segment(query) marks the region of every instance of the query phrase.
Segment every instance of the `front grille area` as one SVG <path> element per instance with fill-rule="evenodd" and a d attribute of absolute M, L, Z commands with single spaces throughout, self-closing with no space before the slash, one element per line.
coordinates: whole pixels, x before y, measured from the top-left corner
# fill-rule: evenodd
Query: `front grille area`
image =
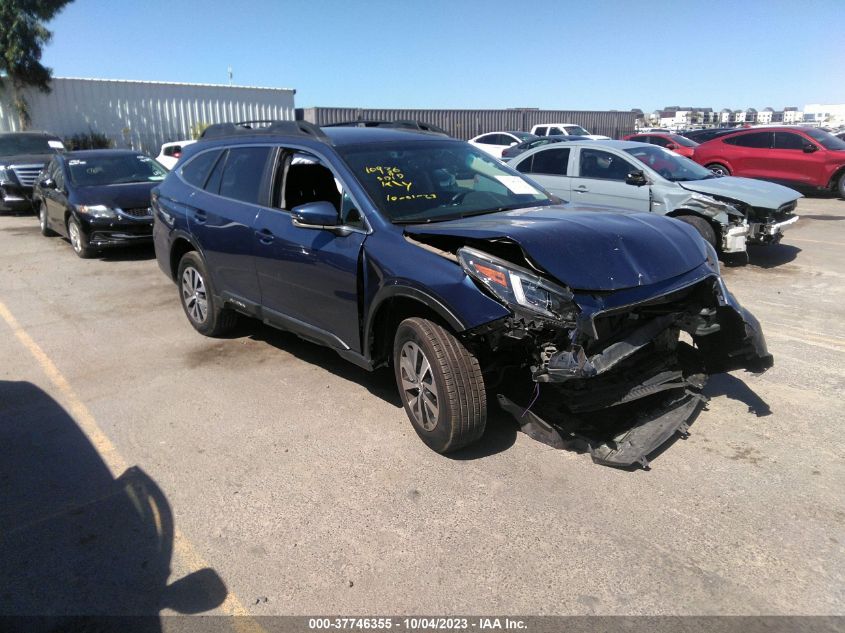
<path fill-rule="evenodd" d="M 25 187 L 32 187 L 43 167 L 42 165 L 12 165 L 10 168 L 14 173 L 19 183 Z"/>
<path fill-rule="evenodd" d="M 130 208 L 128 209 L 124 208 L 120 211 L 125 215 L 135 218 L 147 218 L 152 216 L 152 209 L 149 207 L 145 207 L 141 208 Z"/>

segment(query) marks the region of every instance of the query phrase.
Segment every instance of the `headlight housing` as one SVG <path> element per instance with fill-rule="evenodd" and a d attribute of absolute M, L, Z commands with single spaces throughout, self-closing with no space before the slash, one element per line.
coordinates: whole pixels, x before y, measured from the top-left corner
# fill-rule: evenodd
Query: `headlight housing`
<path fill-rule="evenodd" d="M 488 254 L 469 247 L 462 247 L 457 252 L 459 262 L 466 273 L 481 283 L 495 296 L 509 306 L 524 309 L 555 320 L 573 321 L 577 316 L 577 306 L 572 302 L 573 294 L 568 290 L 538 276 L 530 271 Z"/>
<path fill-rule="evenodd" d="M 77 205 L 76 208 L 79 212 L 87 215 L 93 218 L 112 218 L 117 217 L 117 212 L 115 209 L 102 205 Z"/>

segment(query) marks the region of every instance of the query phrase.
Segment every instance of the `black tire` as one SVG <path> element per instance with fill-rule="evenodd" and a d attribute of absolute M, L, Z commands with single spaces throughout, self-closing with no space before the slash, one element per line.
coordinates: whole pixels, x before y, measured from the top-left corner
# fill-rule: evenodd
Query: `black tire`
<path fill-rule="evenodd" d="M 87 239 L 78 222 L 72 215 L 68 220 L 67 225 L 68 238 L 74 251 L 79 257 L 84 259 L 92 257 L 96 251 L 89 246 Z"/>
<path fill-rule="evenodd" d="M 713 163 L 706 165 L 706 168 L 715 173 L 720 175 L 727 176 L 731 176 L 731 171 L 725 165 L 718 163 Z"/>
<path fill-rule="evenodd" d="M 716 232 L 711 223 L 702 217 L 693 215 L 683 215 L 675 217 L 677 219 L 690 225 L 696 229 L 702 237 L 718 251 L 720 250 L 719 245 L 717 242 Z"/>
<path fill-rule="evenodd" d="M 38 214 L 40 225 L 40 231 L 43 236 L 47 237 L 51 237 L 57 234 L 47 226 L 47 215 L 46 202 L 43 200 L 41 200 L 38 206 Z"/>
<path fill-rule="evenodd" d="M 839 175 L 836 186 L 836 190 L 838 193 L 839 197 L 845 199 L 845 171 Z"/>
<path fill-rule="evenodd" d="M 487 409 L 486 392 L 478 360 L 461 342 L 441 326 L 422 318 L 413 317 L 402 321 L 396 331 L 393 348 L 393 365 L 398 390 L 406 412 L 417 434 L 430 448 L 439 453 L 448 453 L 469 445 L 479 439 L 485 431 Z M 426 381 L 426 371 L 420 371 L 425 366 L 422 361 L 418 363 L 414 348 L 420 351 L 430 367 L 430 379 Z M 423 384 L 420 388 L 408 388 L 412 384 Z M 436 408 L 436 416 L 432 421 L 432 412 Z M 414 398 L 414 389 L 418 395 Z"/>
<path fill-rule="evenodd" d="M 237 315 L 234 311 L 222 307 L 216 297 L 206 265 L 200 255 L 195 251 L 190 251 L 181 258 L 178 268 L 177 285 L 181 304 L 190 323 L 197 331 L 206 336 L 213 337 L 220 336 L 228 332 L 236 325 Z"/>

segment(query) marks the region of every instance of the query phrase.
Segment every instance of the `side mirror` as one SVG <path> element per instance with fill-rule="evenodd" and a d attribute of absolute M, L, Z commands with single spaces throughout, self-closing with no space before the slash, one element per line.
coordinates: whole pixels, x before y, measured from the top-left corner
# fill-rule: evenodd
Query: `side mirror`
<path fill-rule="evenodd" d="M 47 189 L 56 189 L 56 184 L 54 180 L 49 178 L 46 178 L 39 181 L 39 187 Z"/>
<path fill-rule="evenodd" d="M 313 228 L 318 229 L 335 227 L 338 226 L 338 213 L 334 206 L 330 202 L 324 201 L 315 201 L 298 206 L 291 209 L 293 225 L 305 228 Z"/>
<path fill-rule="evenodd" d="M 813 153 L 817 151 L 819 148 L 815 145 L 811 143 L 805 143 L 803 146 L 803 152 L 806 153 Z"/>
<path fill-rule="evenodd" d="M 626 184 L 635 186 L 639 187 L 648 184 L 648 180 L 642 170 L 636 170 L 627 174 L 626 178 L 625 180 Z"/>
<path fill-rule="evenodd" d="M 670 143 L 665 146 L 667 150 L 674 150 L 678 148 L 678 146 L 677 145 L 673 143 Z"/>

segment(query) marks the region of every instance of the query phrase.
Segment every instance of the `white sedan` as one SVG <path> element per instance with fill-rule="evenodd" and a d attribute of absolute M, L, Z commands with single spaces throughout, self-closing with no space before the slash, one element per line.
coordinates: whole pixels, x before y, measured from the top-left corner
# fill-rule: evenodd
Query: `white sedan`
<path fill-rule="evenodd" d="M 469 140 L 468 143 L 482 150 L 494 157 L 501 159 L 503 151 L 507 148 L 527 140 L 536 139 L 536 135 L 530 133 L 519 131 L 501 131 L 482 134 Z"/>

